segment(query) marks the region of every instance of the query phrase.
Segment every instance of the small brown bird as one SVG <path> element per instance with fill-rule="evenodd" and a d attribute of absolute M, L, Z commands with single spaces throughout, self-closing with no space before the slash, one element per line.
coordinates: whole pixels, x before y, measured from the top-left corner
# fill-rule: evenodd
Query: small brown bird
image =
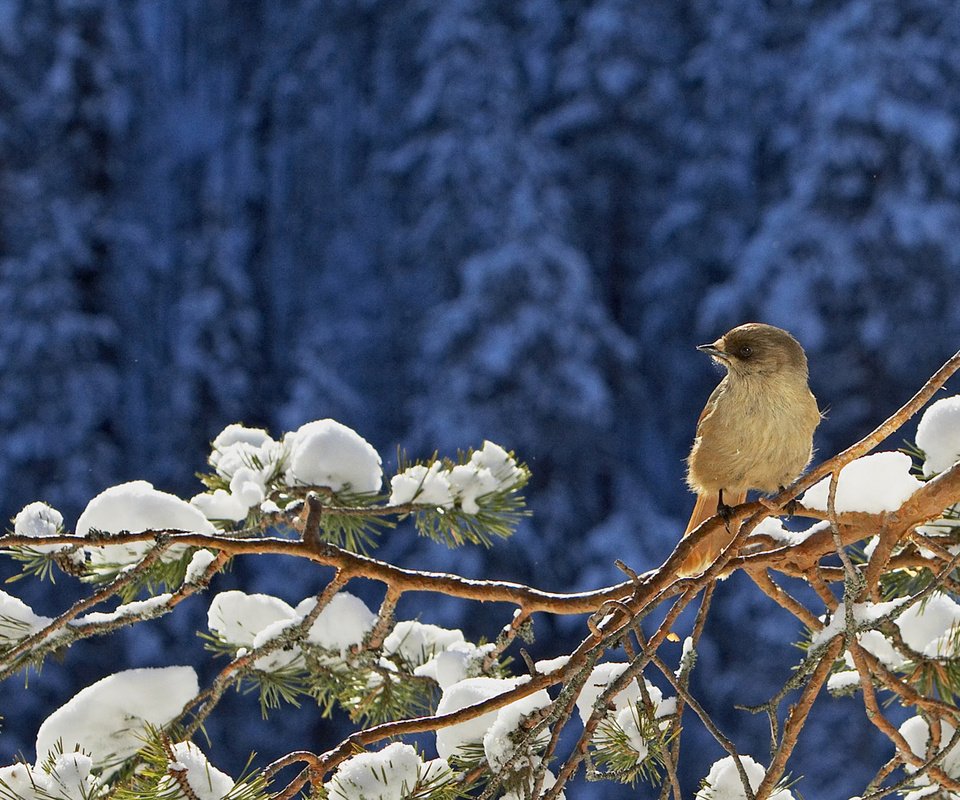
<path fill-rule="evenodd" d="M 812 437 L 821 417 L 816 400 L 809 388 L 807 358 L 799 342 L 785 330 L 761 323 L 749 323 L 736 327 L 711 344 L 697 347 L 725 367 L 728 372 L 711 394 L 698 421 L 695 439 L 688 460 L 687 483 L 698 496 L 684 537 L 715 513 L 728 518 L 731 506 L 743 503 L 750 488 L 772 494 L 797 478 L 812 458 Z M 682 576 L 697 575 L 709 566 L 737 532 L 729 525 L 707 536 L 689 555 L 679 571 Z"/>

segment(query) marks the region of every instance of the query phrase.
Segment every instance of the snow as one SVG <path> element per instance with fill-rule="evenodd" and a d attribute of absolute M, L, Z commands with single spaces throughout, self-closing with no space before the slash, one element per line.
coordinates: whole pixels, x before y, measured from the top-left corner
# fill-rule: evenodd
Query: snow
<path fill-rule="evenodd" d="M 193 555 L 186 569 L 184 580 L 185 584 L 195 583 L 201 579 L 210 565 L 215 560 L 216 556 L 212 551 L 202 549 L 198 549 Z"/>
<path fill-rule="evenodd" d="M 827 683 L 828 690 L 832 692 L 842 692 L 852 687 L 860 685 L 860 678 L 857 670 L 843 670 L 830 676 Z"/>
<path fill-rule="evenodd" d="M 576 705 L 581 719 L 585 724 L 592 715 L 595 704 L 600 696 L 630 665 L 625 662 L 607 662 L 595 666 L 576 701 Z M 612 699 L 613 711 L 619 712 L 626 708 L 631 708 L 643 700 L 636 678 Z M 654 706 L 655 716 L 660 716 L 655 712 L 662 700 L 662 694 L 658 688 L 644 679 L 649 696 Z"/>
<path fill-rule="evenodd" d="M 501 679 L 486 677 L 465 678 L 444 690 L 437 708 L 438 715 L 454 712 L 507 692 L 526 680 L 522 678 Z M 458 724 L 436 730 L 436 748 L 440 757 L 447 759 L 461 751 L 465 745 L 481 743 L 487 731 L 496 722 L 499 710 L 494 710 Z"/>
<path fill-rule="evenodd" d="M 100 624 L 110 622 L 126 617 L 132 617 L 151 614 L 166 605 L 172 598 L 172 593 L 162 593 L 144 600 L 119 605 L 113 612 L 92 612 L 77 618 L 69 624 L 73 625 Z"/>
<path fill-rule="evenodd" d="M 908 598 L 898 598 L 894 600 L 878 603 L 869 602 L 854 604 L 852 611 L 852 615 L 859 628 L 866 626 L 891 613 L 906 602 Z M 845 603 L 841 602 L 833 613 L 829 624 L 814 635 L 811 640 L 811 647 L 814 648 L 822 646 L 836 635 L 844 630 L 846 623 Z"/>
<path fill-rule="evenodd" d="M 396 505 L 411 503 L 436 507 L 449 508 L 456 502 L 464 513 L 477 514 L 480 509 L 478 500 L 491 493 L 510 489 L 520 480 L 523 474 L 512 457 L 502 447 L 486 440 L 482 449 L 472 453 L 469 462 L 444 469 L 440 461 L 434 461 L 430 466 L 414 465 L 391 479 L 391 490 L 390 503 Z"/>
<path fill-rule="evenodd" d="M 376 622 L 377 616 L 357 597 L 342 590 L 336 594 L 318 616 L 307 634 L 307 641 L 322 648 L 343 653 L 350 647 L 360 644 Z M 305 617 L 316 605 L 316 598 L 307 598 L 297 606 L 296 611 L 299 618 Z"/>
<path fill-rule="evenodd" d="M 835 506 L 837 512 L 855 511 L 877 513 L 897 510 L 923 483 L 910 473 L 913 461 L 907 454 L 896 452 L 878 452 L 855 460 L 841 470 L 836 491 Z M 830 479 L 829 475 L 809 489 L 802 497 L 802 503 L 813 509 L 826 510 Z"/>
<path fill-rule="evenodd" d="M 765 535 L 777 542 L 788 545 L 795 545 L 803 542 L 811 535 L 824 527 L 823 523 L 818 523 L 802 531 L 795 532 L 786 529 L 779 517 L 771 516 L 763 519 L 754 529 L 751 533 L 752 536 Z M 825 526 L 829 528 L 829 522 L 825 522 Z"/>
<path fill-rule="evenodd" d="M 211 492 L 195 495 L 190 501 L 208 520 L 226 520 L 239 523 L 245 519 L 251 507 L 260 505 L 266 499 L 269 482 L 279 473 L 286 453 L 284 446 L 270 437 L 263 428 L 248 428 L 240 424 L 230 424 L 214 440 L 208 462 L 221 477 L 229 481 L 229 491 L 221 488 Z"/>
<path fill-rule="evenodd" d="M 927 722 L 918 715 L 907 720 L 900 726 L 899 731 L 906 741 L 914 754 L 924 759 L 926 758 L 929 735 L 929 728 Z M 940 764 L 945 773 L 953 778 L 960 778 L 960 746 L 954 746 L 945 756 Z M 941 720 L 940 725 L 940 752 L 946 747 L 955 732 L 955 728 L 948 722 Z M 916 781 L 923 785 L 930 784 L 930 779 L 926 776 L 922 776 Z M 917 771 L 916 767 L 908 764 L 904 768 L 910 775 Z"/>
<path fill-rule="evenodd" d="M 391 478 L 391 494 L 389 500 L 390 505 L 404 505 L 409 503 L 437 507 L 450 508 L 454 502 L 449 476 L 450 472 L 442 469 L 441 462 L 435 461 L 428 467 L 416 464 Z"/>
<path fill-rule="evenodd" d="M 49 716 L 40 726 L 36 741 L 37 763 L 42 764 L 48 753 L 56 750 L 61 743 L 65 753 L 80 749 L 89 754 L 96 768 L 110 767 L 135 753 L 142 745 L 147 725 L 160 727 L 170 722 L 199 691 L 197 675 L 190 666 L 174 666 L 162 668 L 141 668 L 115 673 L 85 688 Z"/>
<path fill-rule="evenodd" d="M 33 537 L 55 536 L 62 533 L 63 517 L 61 513 L 44 502 L 33 502 L 24 507 L 14 518 L 14 534 L 18 536 Z M 38 545 L 32 547 L 38 552 L 54 552 L 68 548 L 70 545 Z"/>
<path fill-rule="evenodd" d="M 384 641 L 383 648 L 385 655 L 397 654 L 409 665 L 416 667 L 425 663 L 437 654 L 465 641 L 461 630 L 451 630 L 413 620 L 399 621 Z"/>
<path fill-rule="evenodd" d="M 101 785 L 99 779 L 91 774 L 93 762 L 90 756 L 77 752 L 59 754 L 51 763 L 34 767 L 20 763 L 0 769 L 0 797 L 21 800 L 88 800 L 96 795 Z"/>
<path fill-rule="evenodd" d="M 960 457 L 960 394 L 936 401 L 925 411 L 919 423 L 916 435 L 916 445 L 926 454 L 922 472 L 928 477 L 944 471 L 954 464 Z"/>
<path fill-rule="evenodd" d="M 36 614 L 31 607 L 18 598 L 0 590 L 0 644 L 12 644 L 44 628 L 52 622 L 51 618 Z"/>
<path fill-rule="evenodd" d="M 90 501 L 78 520 L 76 534 L 83 537 L 93 531 L 112 533 L 129 532 L 133 533 L 155 530 L 171 530 L 215 533 L 215 529 L 199 510 L 174 495 L 157 490 L 147 481 L 133 481 L 108 488 Z M 128 564 L 138 562 L 154 544 L 148 541 L 133 543 L 83 548 L 92 564 Z M 184 547 L 176 547 L 166 550 L 163 560 L 174 560 L 182 554 Z"/>
<path fill-rule="evenodd" d="M 614 719 L 617 726 L 623 731 L 627 738 L 629 746 L 637 753 L 636 763 L 640 763 L 648 756 L 649 748 L 646 741 L 642 735 L 639 724 L 639 714 L 636 706 L 631 706 L 616 712 Z"/>
<path fill-rule="evenodd" d="M 236 589 L 217 594 L 208 611 L 208 627 L 222 639 L 238 647 L 238 654 L 264 645 L 304 619 L 316 606 L 316 598 L 306 598 L 295 609 L 279 598 L 265 594 L 247 594 Z M 360 599 L 347 592 L 338 592 L 316 618 L 306 636 L 308 642 L 343 655 L 348 648 L 360 643 L 375 623 L 376 617 Z M 291 646 L 284 649 L 279 649 L 257 659 L 253 665 L 258 669 L 271 672 L 296 662 L 302 654 L 299 647 Z"/>
<path fill-rule="evenodd" d="M 567 654 L 551 659 L 546 659 L 535 662 L 535 667 L 538 673 L 543 674 L 550 674 L 559 670 L 566 666 L 570 658 Z"/>
<path fill-rule="evenodd" d="M 225 520 L 239 522 L 245 519 L 250 509 L 240 499 L 224 489 L 217 489 L 210 493 L 200 493 L 191 498 L 190 503 L 200 511 L 210 521 Z"/>
<path fill-rule="evenodd" d="M 745 800 L 746 793 L 732 755 L 728 756 L 712 764 L 704 786 L 696 793 L 695 800 Z M 760 785 L 766 773 L 765 768 L 749 756 L 741 755 L 740 759 L 748 778 L 751 788 L 755 791 Z M 791 790 L 783 789 L 770 795 L 770 800 L 794 800 Z"/>
<path fill-rule="evenodd" d="M 505 449 L 489 440 L 485 440 L 482 449 L 474 452 L 471 457 L 471 463 L 479 469 L 487 469 L 493 475 L 497 482 L 497 489 L 502 490 L 509 489 L 521 479 L 523 473 L 517 466 L 515 461 Z"/>
<path fill-rule="evenodd" d="M 484 657 L 496 648 L 496 643 L 489 643 L 479 646 L 465 642 L 455 642 L 412 670 L 415 676 L 432 678 L 443 690 L 470 676 L 473 670 L 479 671 L 479 667 Z"/>
<path fill-rule="evenodd" d="M 469 514 L 476 514 L 479 510 L 478 499 L 495 491 L 499 488 L 498 482 L 491 470 L 485 467 L 480 467 L 474 463 L 454 466 L 450 472 L 449 482 L 462 510 Z"/>
<path fill-rule="evenodd" d="M 540 690 L 499 710 L 493 723 L 484 734 L 482 741 L 487 762 L 492 769 L 498 771 L 504 768 L 517 751 L 517 746 L 512 737 L 519 727 L 523 718 L 536 711 L 550 705 L 551 699 L 546 690 Z M 512 766 L 514 771 L 521 771 L 531 764 L 528 756 L 518 757 Z M 545 729 L 538 734 L 536 745 L 544 746 L 549 738 L 549 730 Z"/>
<path fill-rule="evenodd" d="M 226 642 L 234 645 L 253 647 L 256 636 L 269 625 L 278 621 L 292 620 L 295 616 L 295 610 L 284 601 L 267 594 L 249 594 L 236 590 L 230 590 L 216 595 L 210 605 L 207 616 L 208 628 Z"/>
<path fill-rule="evenodd" d="M 174 760 L 168 763 L 168 770 L 182 773 L 197 800 L 220 800 L 234 788 L 235 782 L 230 776 L 211 765 L 199 747 L 191 742 L 181 742 L 172 745 L 172 753 Z M 167 776 L 160 781 L 158 788 L 162 791 L 176 790 L 173 777 Z"/>
<path fill-rule="evenodd" d="M 325 786 L 331 800 L 403 800 L 412 792 L 423 772 L 424 763 L 411 745 L 396 742 L 378 751 L 361 753 L 348 759 L 340 764 L 330 781 Z"/>
<path fill-rule="evenodd" d="M 289 449 L 288 465 L 285 475 L 286 482 L 291 485 L 313 485 L 327 487 L 336 492 L 347 490 L 354 493 L 374 493 L 380 490 L 382 479 L 381 459 L 376 450 L 354 430 L 332 419 L 324 419 L 307 423 L 285 437 L 283 442 Z"/>

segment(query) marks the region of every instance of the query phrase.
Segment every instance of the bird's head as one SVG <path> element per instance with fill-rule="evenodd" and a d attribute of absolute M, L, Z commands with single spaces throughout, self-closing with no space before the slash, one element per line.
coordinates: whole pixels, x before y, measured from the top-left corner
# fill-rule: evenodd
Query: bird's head
<path fill-rule="evenodd" d="M 727 368 L 730 373 L 740 375 L 773 375 L 799 371 L 805 379 L 807 375 L 807 361 L 803 348 L 795 338 L 785 330 L 762 323 L 746 323 L 731 330 L 711 344 L 700 345 L 697 349 L 710 355 L 713 359 Z"/>

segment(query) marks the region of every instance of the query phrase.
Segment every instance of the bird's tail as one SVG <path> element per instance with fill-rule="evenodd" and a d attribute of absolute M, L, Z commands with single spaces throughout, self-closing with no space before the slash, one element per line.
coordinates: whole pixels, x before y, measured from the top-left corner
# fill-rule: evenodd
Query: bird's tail
<path fill-rule="evenodd" d="M 680 577 L 688 577 L 700 574 L 712 564 L 720 553 L 734 539 L 739 526 L 732 522 L 727 525 L 718 527 L 700 540 L 686 558 L 679 571 Z M 714 493 L 698 493 L 694 508 L 684 534 L 685 538 L 705 521 L 716 514 L 718 495 Z M 746 498 L 746 492 L 728 493 L 724 498 L 726 504 L 732 506 L 742 504 Z"/>

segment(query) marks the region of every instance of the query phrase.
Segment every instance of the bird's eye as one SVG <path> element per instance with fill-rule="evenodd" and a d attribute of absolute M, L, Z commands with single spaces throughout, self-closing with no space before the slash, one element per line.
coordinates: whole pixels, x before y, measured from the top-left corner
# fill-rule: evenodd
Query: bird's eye
<path fill-rule="evenodd" d="M 743 358 L 748 358 L 752 355 L 753 351 L 751 347 L 747 345 L 744 345 L 739 348 L 738 355 Z"/>

